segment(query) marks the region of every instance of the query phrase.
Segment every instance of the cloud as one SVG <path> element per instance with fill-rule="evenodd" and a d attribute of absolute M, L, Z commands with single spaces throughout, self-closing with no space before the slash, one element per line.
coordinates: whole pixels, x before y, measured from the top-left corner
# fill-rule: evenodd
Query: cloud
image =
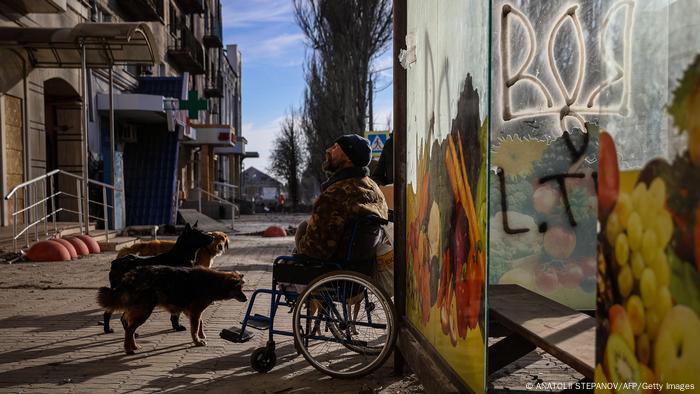
<path fill-rule="evenodd" d="M 288 22 L 293 20 L 293 8 L 291 0 L 245 0 L 247 1 L 227 2 L 222 2 L 222 21 L 224 28 L 232 27 L 236 28 L 247 27 L 263 23 L 279 23 Z"/>
<path fill-rule="evenodd" d="M 373 117 L 374 129 L 375 131 L 386 130 L 387 128 L 387 119 L 390 122 L 389 129 L 393 129 L 393 108 L 390 103 L 388 104 L 377 105 L 374 110 Z"/>
<path fill-rule="evenodd" d="M 278 67 L 300 66 L 304 60 L 304 48 L 303 44 L 304 36 L 302 33 L 294 32 L 284 32 L 276 35 L 265 37 L 249 33 L 250 34 L 237 34 L 238 41 L 237 42 L 241 50 L 245 63 L 249 65 L 259 63 L 271 64 Z"/>
<path fill-rule="evenodd" d="M 275 66 L 287 67 L 302 65 L 304 58 L 304 36 L 295 22 L 290 0 L 274 0 L 269 3 L 260 1 L 252 1 L 244 5 L 237 2 L 223 9 L 224 28 L 224 38 L 226 42 L 236 42 L 240 47 L 247 64 L 260 62 L 268 64 L 274 62 Z"/>
<path fill-rule="evenodd" d="M 379 57 L 374 60 L 372 66 L 372 70 L 376 70 L 383 74 L 391 74 L 393 66 L 393 52 L 389 49 Z"/>
<path fill-rule="evenodd" d="M 271 162 L 271 155 L 272 145 L 280 129 L 280 123 L 284 120 L 285 116 L 281 115 L 259 125 L 253 122 L 243 123 L 243 135 L 247 140 L 246 151 L 257 151 L 261 157 L 256 159 L 252 158 L 247 158 L 244 162 L 246 167 L 255 167 L 260 170 L 266 172 Z"/>
<path fill-rule="evenodd" d="M 298 50 L 303 48 L 299 45 L 303 40 L 305 36 L 301 33 L 287 33 L 264 40 L 256 47 L 249 52 L 257 53 L 258 57 L 274 58 L 281 57 L 290 49 L 294 49 Z"/>

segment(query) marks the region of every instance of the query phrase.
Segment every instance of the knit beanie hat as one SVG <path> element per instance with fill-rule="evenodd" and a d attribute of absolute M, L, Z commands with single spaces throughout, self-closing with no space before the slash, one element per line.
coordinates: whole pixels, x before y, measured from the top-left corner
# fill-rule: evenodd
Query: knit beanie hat
<path fill-rule="evenodd" d="M 346 155 L 356 167 L 363 167 L 368 166 L 371 160 L 371 150 L 369 141 L 367 139 L 355 134 L 348 134 L 340 137 L 335 141 Z"/>

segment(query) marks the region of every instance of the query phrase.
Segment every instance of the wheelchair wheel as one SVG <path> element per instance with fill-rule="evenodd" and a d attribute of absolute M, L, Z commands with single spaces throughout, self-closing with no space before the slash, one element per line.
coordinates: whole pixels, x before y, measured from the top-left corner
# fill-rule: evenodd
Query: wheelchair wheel
<path fill-rule="evenodd" d="M 254 370 L 260 373 L 267 373 L 275 366 L 276 362 L 276 356 L 274 350 L 270 351 L 267 347 L 262 347 L 253 351 L 251 355 L 251 365 Z"/>
<path fill-rule="evenodd" d="M 348 341 L 347 336 L 339 323 L 335 322 L 327 322 L 326 327 L 341 344 L 348 349 L 361 354 L 375 355 L 380 353 L 384 347 L 382 343 L 373 345 L 367 344 L 363 344 L 361 345 L 354 342 L 352 340 Z M 373 311 L 376 306 L 368 299 L 370 298 L 366 296 L 355 302 L 349 302 L 350 306 L 349 311 L 352 317 L 362 308 L 369 312 Z M 360 333 L 356 330 L 356 326 L 351 323 L 349 325 L 350 331 L 350 335 L 356 335 Z"/>
<path fill-rule="evenodd" d="M 365 275 L 350 271 L 336 271 L 319 277 L 310 284 L 298 298 L 293 317 L 293 332 L 295 341 L 301 353 L 312 366 L 325 374 L 339 378 L 353 378 L 367 375 L 381 366 L 389 356 L 396 341 L 397 329 L 396 313 L 390 298 L 374 281 Z"/>

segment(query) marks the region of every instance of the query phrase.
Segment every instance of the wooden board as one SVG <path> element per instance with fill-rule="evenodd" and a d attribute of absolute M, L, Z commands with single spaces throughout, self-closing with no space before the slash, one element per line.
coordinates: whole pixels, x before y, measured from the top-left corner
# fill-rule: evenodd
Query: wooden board
<path fill-rule="evenodd" d="M 589 379 L 593 379 L 595 366 L 595 340 L 596 320 L 593 318 L 524 288 L 518 285 L 490 285 L 488 295 L 489 315 L 505 327 L 566 363 Z"/>

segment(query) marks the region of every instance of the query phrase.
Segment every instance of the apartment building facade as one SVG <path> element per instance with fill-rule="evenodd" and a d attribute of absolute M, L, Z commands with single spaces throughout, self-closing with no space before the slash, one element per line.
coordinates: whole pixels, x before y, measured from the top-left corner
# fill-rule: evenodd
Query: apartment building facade
<path fill-rule="evenodd" d="M 190 198 L 196 188 L 213 191 L 215 181 L 232 184 L 239 178 L 241 154 L 219 155 L 213 152 L 216 147 L 244 150 L 240 126 L 240 105 L 231 105 L 234 100 L 240 101 L 240 89 L 234 99 L 235 86 L 240 87 L 240 74 L 232 73 L 224 50 L 221 3 L 217 0 L 13 0 L 0 3 L 0 162 L 2 169 L 0 192 L 4 197 L 20 184 L 57 169 L 90 180 L 91 186 L 87 188 L 91 200 L 107 202 L 110 226 L 120 228 L 129 225 L 175 223 L 178 200 Z M 53 204 L 70 208 L 60 213 L 63 220 L 73 220 L 71 211 L 82 211 L 67 195 L 80 195 L 70 176 L 63 176 L 51 185 L 16 193 L 18 208 L 37 200 L 31 193 L 51 195 L 48 190 L 64 192 Z M 0 209 L 0 222 L 5 227 L 15 220 L 32 222 L 26 215 L 14 215 L 14 202 L 3 200 Z M 239 163 L 217 178 L 211 176 L 222 161 Z M 106 193 L 100 198 L 98 184 L 113 185 L 122 192 Z M 125 41 L 141 42 L 141 47 L 129 48 Z M 100 205 L 83 210 L 91 212 L 100 209 Z"/>

